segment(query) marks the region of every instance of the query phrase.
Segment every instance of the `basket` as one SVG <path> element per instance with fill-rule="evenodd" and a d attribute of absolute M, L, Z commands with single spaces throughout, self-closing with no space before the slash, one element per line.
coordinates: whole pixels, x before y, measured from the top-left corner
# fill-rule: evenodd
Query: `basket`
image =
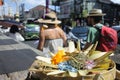
<path fill-rule="evenodd" d="M 31 77 L 30 75 L 31 80 L 36 80 L 34 79 L 43 80 L 115 80 L 116 76 L 116 63 L 115 65 L 114 61 L 111 60 L 110 69 L 106 71 L 102 72 L 99 74 L 94 74 L 82 76 L 72 77 L 67 76 L 63 77 L 58 75 L 54 75 L 50 76 L 52 75 L 47 75 L 45 71 L 44 73 L 44 70 L 39 70 L 41 69 L 37 70 L 30 70 L 31 73 L 32 71 Z M 41 61 L 36 60 L 31 67 L 33 69 L 37 63 L 38 64 L 39 62 L 43 62 Z"/>
<path fill-rule="evenodd" d="M 120 71 L 118 70 L 116 70 L 116 80 L 120 80 Z"/>

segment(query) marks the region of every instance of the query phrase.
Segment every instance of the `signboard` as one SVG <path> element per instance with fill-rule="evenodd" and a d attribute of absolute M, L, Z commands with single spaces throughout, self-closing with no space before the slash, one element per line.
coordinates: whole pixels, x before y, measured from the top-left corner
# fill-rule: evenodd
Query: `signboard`
<path fill-rule="evenodd" d="M 62 14 L 57 16 L 59 17 L 57 18 L 69 18 L 71 16 L 68 14 Z"/>
<path fill-rule="evenodd" d="M 62 17 L 65 15 L 66 17 L 65 18 L 69 18 L 69 16 L 68 15 L 70 15 L 72 11 L 74 10 L 74 6 L 73 5 L 75 3 L 73 2 L 74 0 L 68 0 L 68 1 L 60 2 L 60 11 L 61 13 L 60 14 L 62 15 Z M 67 16 L 66 16 L 67 15 Z"/>

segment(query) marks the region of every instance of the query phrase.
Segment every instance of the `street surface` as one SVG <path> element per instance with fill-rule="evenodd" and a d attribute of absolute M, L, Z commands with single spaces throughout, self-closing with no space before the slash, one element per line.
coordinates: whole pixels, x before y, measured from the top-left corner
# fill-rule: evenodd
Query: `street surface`
<path fill-rule="evenodd" d="M 0 34 L 0 64 L 1 62 L 0 67 L 0 80 L 25 80 L 28 74 L 29 69 L 33 63 L 36 58 L 35 57 L 41 54 L 41 52 L 35 49 L 24 44 L 20 42 L 18 42 L 5 35 L 1 33 Z"/>
<path fill-rule="evenodd" d="M 29 40 L 22 42 L 24 43 L 31 46 L 31 47 L 36 48 L 37 48 L 38 43 L 35 41 L 39 41 L 37 40 Z"/>

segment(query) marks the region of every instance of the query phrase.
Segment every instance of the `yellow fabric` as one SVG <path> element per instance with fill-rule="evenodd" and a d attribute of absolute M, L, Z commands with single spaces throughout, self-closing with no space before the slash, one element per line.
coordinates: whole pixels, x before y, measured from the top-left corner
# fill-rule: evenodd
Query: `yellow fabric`
<path fill-rule="evenodd" d="M 42 31 L 46 29 L 48 29 L 42 26 L 42 30 L 41 28 Z M 61 28 L 57 25 L 55 25 L 56 28 Z"/>
<path fill-rule="evenodd" d="M 42 31 L 45 30 L 45 27 L 42 26 L 42 30 L 41 28 Z"/>

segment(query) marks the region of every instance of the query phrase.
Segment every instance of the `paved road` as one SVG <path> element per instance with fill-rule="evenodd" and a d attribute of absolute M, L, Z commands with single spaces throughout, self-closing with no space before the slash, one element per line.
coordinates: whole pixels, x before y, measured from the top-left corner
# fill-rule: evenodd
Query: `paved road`
<path fill-rule="evenodd" d="M 12 39 L 8 37 L 3 34 L 0 34 L 0 80 L 25 80 L 28 74 L 29 69 L 33 63 L 36 59 L 35 57 L 39 55 L 37 54 L 43 54 L 40 51 L 26 45 L 20 42 L 15 41 Z M 32 44 L 31 41 L 30 43 Z"/>
<path fill-rule="evenodd" d="M 38 43 L 35 42 L 38 40 L 30 40 L 22 42 L 24 43 L 31 46 L 31 47 L 36 48 L 37 48 Z"/>

